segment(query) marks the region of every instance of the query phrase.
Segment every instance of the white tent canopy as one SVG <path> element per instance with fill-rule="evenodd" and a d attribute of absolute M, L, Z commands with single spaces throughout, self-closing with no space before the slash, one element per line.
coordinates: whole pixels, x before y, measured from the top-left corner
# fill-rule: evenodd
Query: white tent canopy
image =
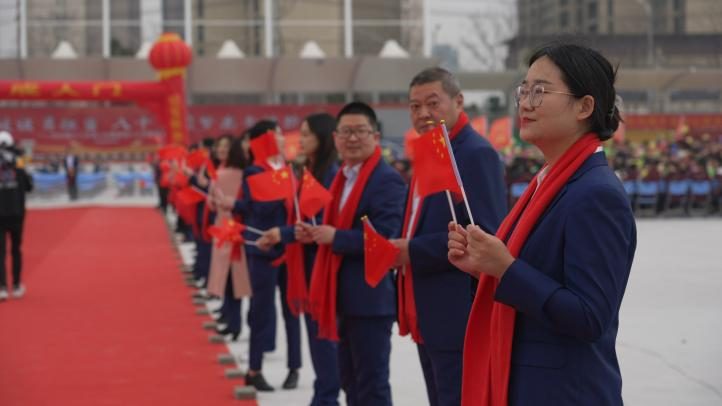
<path fill-rule="evenodd" d="M 67 41 L 61 40 L 58 44 L 55 50 L 51 53 L 51 58 L 56 59 L 77 59 L 78 55 L 71 44 Z"/>
<path fill-rule="evenodd" d="M 300 58 L 314 59 L 318 59 L 325 58 L 326 54 L 317 42 L 312 40 L 306 42 L 301 50 L 299 54 Z"/>
<path fill-rule="evenodd" d="M 388 39 L 384 44 L 380 52 L 379 51 L 379 56 L 383 58 L 409 58 L 409 53 L 404 49 L 400 45 L 397 41 L 393 39 Z"/>
<path fill-rule="evenodd" d="M 233 40 L 225 40 L 216 55 L 217 58 L 222 59 L 236 59 L 245 58 L 245 54 L 243 52 Z"/>
<path fill-rule="evenodd" d="M 153 43 L 149 41 L 144 41 L 141 45 L 135 56 L 136 58 L 141 59 L 147 59 L 149 55 L 153 45 Z"/>

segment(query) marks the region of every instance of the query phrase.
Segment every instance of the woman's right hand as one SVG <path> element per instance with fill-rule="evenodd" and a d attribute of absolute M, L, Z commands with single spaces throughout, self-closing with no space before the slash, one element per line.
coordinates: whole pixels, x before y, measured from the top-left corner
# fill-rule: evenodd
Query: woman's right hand
<path fill-rule="evenodd" d="M 475 270 L 475 265 L 467 250 L 468 240 L 467 242 L 468 233 L 463 227 L 452 221 L 448 225 L 448 258 L 452 265 L 478 279 L 479 277 L 479 271 Z"/>

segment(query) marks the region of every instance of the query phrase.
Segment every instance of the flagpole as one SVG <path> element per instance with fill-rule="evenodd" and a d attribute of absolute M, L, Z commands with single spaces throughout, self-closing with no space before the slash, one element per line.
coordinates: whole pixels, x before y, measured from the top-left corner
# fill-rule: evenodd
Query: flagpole
<path fill-rule="evenodd" d="M 296 184 L 295 175 L 291 165 L 289 163 L 288 168 L 290 173 L 291 179 L 292 188 L 294 200 L 294 204 L 295 212 L 297 218 L 297 222 L 301 222 L 301 217 L 298 198 L 296 191 Z"/>
<path fill-rule="evenodd" d="M 207 192 L 194 185 L 190 186 L 197 192 L 205 196 L 207 196 Z"/>
<path fill-rule="evenodd" d="M 458 224 L 458 223 L 451 195 L 450 191 L 447 188 L 446 193 L 446 194 L 448 202 L 452 217 L 454 223 Z"/>
<path fill-rule="evenodd" d="M 244 225 L 246 230 L 247 230 L 258 235 L 263 235 L 264 233 L 264 231 L 258 229 L 250 226 Z"/>
<path fill-rule="evenodd" d="M 462 193 L 462 197 L 464 201 L 469 218 L 472 225 L 476 225 L 475 224 L 465 191 L 465 189 L 460 176 L 451 144 L 444 120 L 441 120 L 440 122 L 442 130 L 445 140 L 452 165 L 453 170 L 459 187 Z"/>

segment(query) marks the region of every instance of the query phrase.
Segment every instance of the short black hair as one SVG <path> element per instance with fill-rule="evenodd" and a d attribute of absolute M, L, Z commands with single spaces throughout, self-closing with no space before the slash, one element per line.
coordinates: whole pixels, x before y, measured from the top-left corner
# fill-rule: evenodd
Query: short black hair
<path fill-rule="evenodd" d="M 616 103 L 616 92 L 614 87 L 617 70 L 605 57 L 595 50 L 584 46 L 566 42 L 555 42 L 544 45 L 532 54 L 528 62 L 529 66 L 542 57 L 547 57 L 562 71 L 562 79 L 571 92 L 578 98 L 588 95 L 593 96 L 595 103 L 594 110 L 590 118 L 590 130 L 596 133 L 600 140 L 604 141 L 612 137 L 622 120 Z"/>
<path fill-rule="evenodd" d="M 336 117 L 336 121 L 339 122 L 341 118 L 345 115 L 349 115 L 354 114 L 363 115 L 367 117 L 371 126 L 374 130 L 378 130 L 378 122 L 376 114 L 372 107 L 365 103 L 359 101 L 355 101 L 345 105 L 339 112 Z"/>
<path fill-rule="evenodd" d="M 410 84 L 409 89 L 415 86 L 436 82 L 440 82 L 444 91 L 452 98 L 461 92 L 460 85 L 457 78 L 449 71 L 440 67 L 432 67 L 425 69 L 416 75 L 415 75 Z"/>
<path fill-rule="evenodd" d="M 272 120 L 267 119 L 263 119 L 255 123 L 252 127 L 248 129 L 249 138 L 254 139 L 264 134 L 268 131 L 275 131 L 278 126 L 277 122 Z"/>
<path fill-rule="evenodd" d="M 201 145 L 204 147 L 209 149 L 212 148 L 215 142 L 215 139 L 211 137 L 206 137 L 202 139 Z"/>

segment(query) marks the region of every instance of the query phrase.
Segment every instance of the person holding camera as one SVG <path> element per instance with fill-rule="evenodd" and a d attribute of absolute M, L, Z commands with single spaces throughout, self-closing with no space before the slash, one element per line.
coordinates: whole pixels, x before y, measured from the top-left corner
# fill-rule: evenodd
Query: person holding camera
<path fill-rule="evenodd" d="M 6 264 L 6 235 L 10 234 L 12 260 L 13 288 L 13 298 L 20 299 L 25 294 L 25 288 L 21 283 L 22 256 L 21 251 L 22 232 L 25 214 L 25 193 L 31 191 L 33 187 L 32 179 L 25 170 L 23 161 L 19 150 L 15 148 L 12 135 L 5 131 L 0 131 L 0 301 L 8 299 L 8 295 L 5 264 Z"/>

